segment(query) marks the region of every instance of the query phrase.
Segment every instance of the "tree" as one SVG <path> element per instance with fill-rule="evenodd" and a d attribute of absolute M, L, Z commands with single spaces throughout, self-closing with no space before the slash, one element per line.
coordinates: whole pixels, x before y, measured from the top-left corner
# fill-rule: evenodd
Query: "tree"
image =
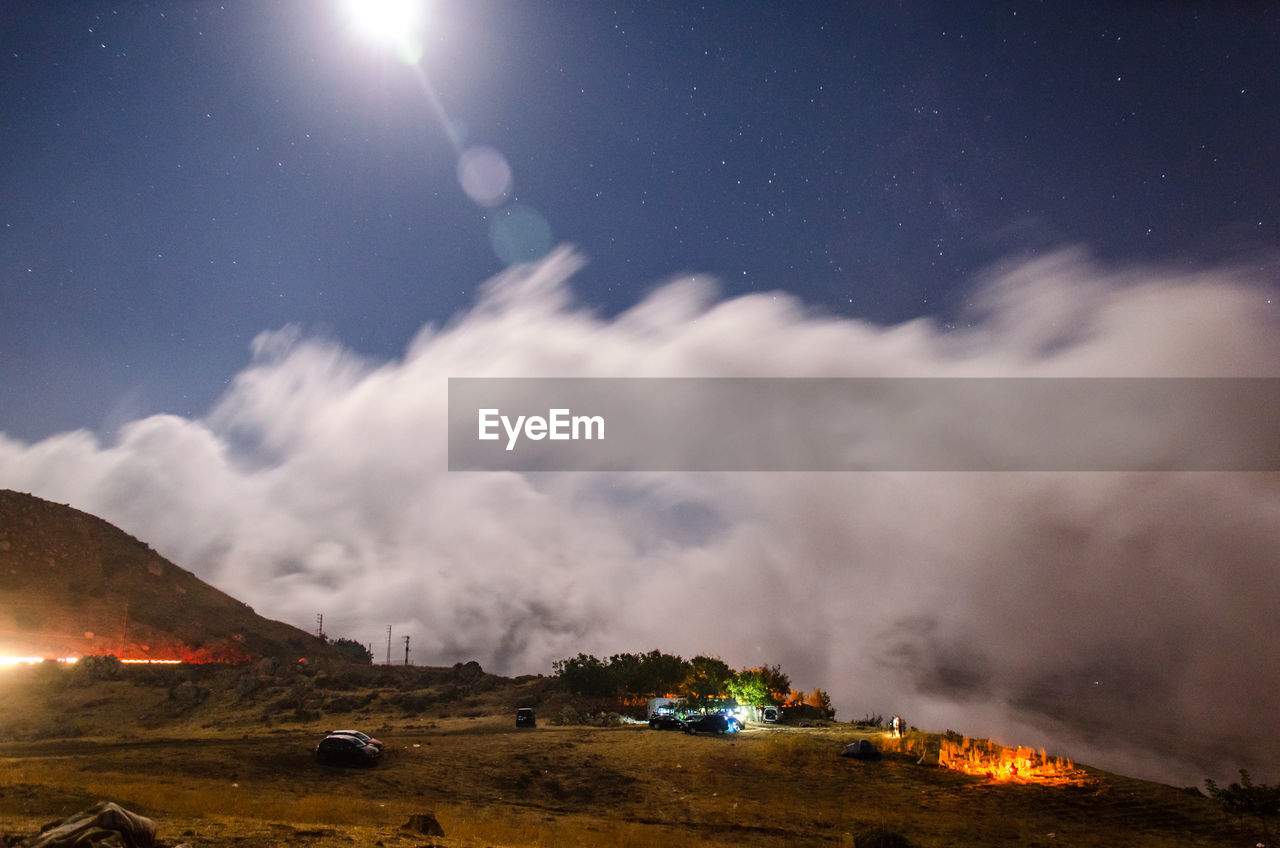
<path fill-rule="evenodd" d="M 832 705 L 829 695 L 823 690 L 819 688 L 815 688 L 805 699 L 805 703 L 810 706 L 823 712 L 827 719 L 834 719 L 835 711 Z"/>
<path fill-rule="evenodd" d="M 749 669 L 736 674 L 725 684 L 728 692 L 740 705 L 761 706 L 769 704 L 769 694 L 759 669 Z"/>
<path fill-rule="evenodd" d="M 607 665 L 620 694 L 639 697 L 645 696 L 648 691 L 648 683 L 644 672 L 642 656 L 634 654 L 616 654 L 609 658 Z"/>
<path fill-rule="evenodd" d="M 332 647 L 338 651 L 348 661 L 361 664 L 372 664 L 373 656 L 370 650 L 362 643 L 346 638 L 338 638 L 331 643 Z"/>
<path fill-rule="evenodd" d="M 553 671 L 566 690 L 574 694 L 595 698 L 605 698 L 615 695 L 618 688 L 616 678 L 607 664 L 593 656 L 580 653 L 574 658 L 553 662 Z"/>
<path fill-rule="evenodd" d="M 677 655 L 667 655 L 655 649 L 641 657 L 644 677 L 648 689 L 647 694 L 655 696 L 666 696 L 677 692 L 681 683 L 690 670 L 690 663 Z"/>
<path fill-rule="evenodd" d="M 729 666 L 720 659 L 701 656 L 697 656 L 690 661 L 689 669 L 679 688 L 679 696 L 692 708 L 704 708 L 715 699 L 723 697 L 726 693 L 726 685 L 734 674 Z"/>
<path fill-rule="evenodd" d="M 1205 779 L 1207 792 L 1229 813 L 1240 816 L 1253 815 L 1258 817 L 1263 833 L 1263 842 L 1270 845 L 1268 819 L 1280 815 L 1280 786 L 1271 786 L 1252 783 L 1248 770 L 1240 769 L 1240 782 L 1231 784 L 1225 788 L 1220 788 L 1212 779 Z"/>
<path fill-rule="evenodd" d="M 688 663 L 678 656 L 666 655 L 657 650 L 644 654 L 615 654 L 609 659 L 608 667 L 613 674 L 616 682 L 622 693 L 635 697 L 645 698 L 665 695 L 675 692 L 688 671 Z"/>
<path fill-rule="evenodd" d="M 784 703 L 790 690 L 790 679 L 777 665 L 745 670 L 733 676 L 726 686 L 728 693 L 741 704 L 759 707 L 768 705 L 776 706 Z"/>
<path fill-rule="evenodd" d="M 767 665 L 759 669 L 764 683 L 768 691 L 770 705 L 780 705 L 785 703 L 791 684 L 789 676 L 782 672 L 778 665 Z"/>

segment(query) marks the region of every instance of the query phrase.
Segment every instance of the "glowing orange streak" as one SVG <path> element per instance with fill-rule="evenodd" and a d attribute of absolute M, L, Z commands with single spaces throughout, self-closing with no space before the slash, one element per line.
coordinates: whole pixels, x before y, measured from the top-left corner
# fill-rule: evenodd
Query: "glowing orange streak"
<path fill-rule="evenodd" d="M 42 657 L 20 656 L 0 656 L 0 667 L 29 664 L 38 664 L 48 661 L 70 664 L 78 662 L 79 657 Z M 184 660 L 174 659 L 130 658 L 123 658 L 118 661 L 124 664 L 181 664 Z"/>

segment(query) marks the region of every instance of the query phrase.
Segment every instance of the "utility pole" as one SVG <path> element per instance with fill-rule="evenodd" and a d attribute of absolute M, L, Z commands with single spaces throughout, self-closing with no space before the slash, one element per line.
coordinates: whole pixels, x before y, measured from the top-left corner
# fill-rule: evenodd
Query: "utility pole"
<path fill-rule="evenodd" d="M 316 613 L 317 629 L 317 636 L 322 640 L 324 639 L 323 622 L 323 613 Z"/>
<path fill-rule="evenodd" d="M 389 667 L 391 664 L 391 643 L 392 625 L 387 625 L 387 656 L 386 663 Z"/>
<path fill-rule="evenodd" d="M 406 635 L 403 638 L 405 645 L 405 658 L 404 665 L 407 666 L 409 665 L 409 654 L 410 650 L 409 646 L 410 640 L 410 636 Z"/>

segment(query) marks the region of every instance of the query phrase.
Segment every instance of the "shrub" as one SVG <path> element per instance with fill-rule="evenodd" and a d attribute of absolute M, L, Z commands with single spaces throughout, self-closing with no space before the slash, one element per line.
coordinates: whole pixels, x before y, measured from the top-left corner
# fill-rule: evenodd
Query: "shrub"
<path fill-rule="evenodd" d="M 324 712 L 353 712 L 367 706 L 380 696 L 375 692 L 370 692 L 363 695 L 349 694 L 334 696 L 325 701 L 322 708 Z"/>
<path fill-rule="evenodd" d="M 557 713 L 551 716 L 550 723 L 557 726 L 576 726 L 613 727 L 621 725 L 621 717 L 618 712 L 606 711 L 596 712 L 580 711 L 570 706 L 565 706 Z"/>
<path fill-rule="evenodd" d="M 241 701 L 250 700 L 253 695 L 260 689 L 262 685 L 257 676 L 251 672 L 246 672 L 240 676 L 236 684 L 235 693 L 237 701 Z"/>
<path fill-rule="evenodd" d="M 80 685 L 91 685 L 95 682 L 103 680 L 116 680 L 120 678 L 122 671 L 122 665 L 115 655 L 89 655 L 81 658 L 75 665 L 73 671 L 73 677 Z"/>
<path fill-rule="evenodd" d="M 422 713 L 429 707 L 440 702 L 441 698 L 427 691 L 419 691 L 417 692 L 400 692 L 389 697 L 388 703 L 410 715 L 416 715 Z"/>
<path fill-rule="evenodd" d="M 1257 816 L 1263 833 L 1263 843 L 1270 844 L 1268 820 L 1280 814 L 1280 786 L 1271 786 L 1253 783 L 1247 770 L 1239 769 L 1240 782 L 1231 784 L 1225 788 L 1220 788 L 1212 779 L 1206 779 L 1205 784 L 1209 795 L 1214 799 L 1229 813 L 1239 816 Z"/>
<path fill-rule="evenodd" d="M 333 648 L 347 660 L 356 664 L 371 665 L 373 658 L 372 652 L 364 645 L 354 640 L 345 638 L 339 638 L 330 643 Z"/>
<path fill-rule="evenodd" d="M 178 710 L 185 711 L 193 708 L 204 701 L 209 694 L 208 690 L 190 681 L 184 681 L 171 689 L 169 693 L 170 700 L 174 702 Z"/>

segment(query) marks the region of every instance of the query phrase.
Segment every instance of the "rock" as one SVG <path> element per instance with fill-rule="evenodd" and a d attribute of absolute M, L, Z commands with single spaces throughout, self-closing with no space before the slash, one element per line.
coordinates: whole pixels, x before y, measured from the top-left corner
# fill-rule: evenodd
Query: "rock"
<path fill-rule="evenodd" d="M 431 836 L 445 836 L 444 830 L 432 812 L 411 814 L 408 822 L 401 827 L 421 834 Z"/>
<path fill-rule="evenodd" d="M 845 746 L 840 756 L 866 760 L 877 760 L 881 758 L 881 754 L 874 744 L 868 740 L 863 739 L 852 742 Z"/>
<path fill-rule="evenodd" d="M 210 691 L 190 681 L 184 681 L 171 689 L 169 694 L 172 701 L 176 702 L 179 708 L 183 710 L 188 710 L 201 703 L 208 697 Z"/>
<path fill-rule="evenodd" d="M 854 839 L 854 848 L 912 848 L 911 843 L 904 836 L 880 827 L 876 827 L 856 835 Z"/>
<path fill-rule="evenodd" d="M 122 848 L 153 848 L 156 826 L 150 819 L 134 814 L 111 802 L 102 802 L 88 809 L 45 827 L 38 836 L 24 842 L 25 848 L 70 848 L 89 845 L 118 846 Z"/>

